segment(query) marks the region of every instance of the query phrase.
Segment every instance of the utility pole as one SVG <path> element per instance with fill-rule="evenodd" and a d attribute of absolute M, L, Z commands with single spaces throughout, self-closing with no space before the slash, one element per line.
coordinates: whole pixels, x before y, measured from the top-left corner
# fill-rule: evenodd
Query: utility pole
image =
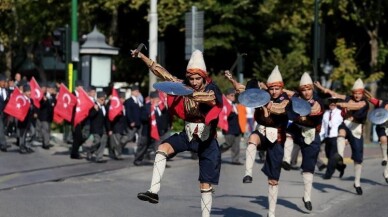
<path fill-rule="evenodd" d="M 78 9 L 78 0 L 72 0 L 71 7 L 71 62 L 69 65 L 68 75 L 69 85 L 69 91 L 73 91 L 75 84 L 75 82 L 78 78 L 78 73 L 77 68 L 78 70 L 79 53 L 78 32 L 78 13 L 77 15 Z"/>
<path fill-rule="evenodd" d="M 150 11 L 148 19 L 149 19 L 149 58 L 155 61 L 157 61 L 157 57 L 158 39 L 158 25 L 157 4 L 157 0 L 151 0 L 150 5 Z M 156 83 L 156 77 L 152 72 L 150 69 L 149 74 L 149 89 L 150 91 L 154 89 L 152 84 Z"/>
<path fill-rule="evenodd" d="M 318 79 L 318 67 L 319 49 L 319 27 L 318 23 L 319 15 L 319 0 L 315 0 L 314 17 L 314 39 L 313 60 L 313 78 L 316 82 Z"/>

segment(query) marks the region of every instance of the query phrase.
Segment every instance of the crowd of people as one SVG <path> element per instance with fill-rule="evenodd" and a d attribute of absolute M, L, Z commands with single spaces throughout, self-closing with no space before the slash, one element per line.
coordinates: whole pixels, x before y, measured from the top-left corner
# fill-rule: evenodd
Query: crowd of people
<path fill-rule="evenodd" d="M 106 91 L 98 91 L 95 86 L 86 85 L 81 81 L 76 81 L 75 90 L 71 93 L 64 84 L 52 82 L 37 82 L 33 77 L 28 81 L 26 77 L 22 77 L 20 73 L 16 73 L 15 80 L 7 78 L 4 74 L 0 74 L 0 148 L 1 152 L 7 152 L 11 145 L 7 143 L 6 137 L 15 137 L 20 154 L 31 154 L 37 146 L 32 144 L 41 144 L 42 149 L 49 149 L 53 146 L 50 141 L 53 121 L 61 126 L 71 129 L 69 135 L 64 138 L 64 142 L 71 143 L 69 154 L 71 159 L 84 159 L 99 163 L 105 163 L 104 151 L 108 147 L 110 159 L 123 160 L 122 155 L 125 145 L 130 142 L 136 142 L 137 150 L 133 164 L 139 166 L 143 164 L 143 158 L 155 149 L 155 145 L 168 134 L 171 127 L 171 122 L 165 104 L 166 95 L 156 91 L 150 93 L 148 97 L 144 99 L 137 84 L 130 87 L 131 93 L 128 98 L 126 89 L 113 89 Z M 108 98 L 106 92 L 110 92 Z"/>
<path fill-rule="evenodd" d="M 210 216 L 215 185 L 219 183 L 222 153 L 231 149 L 231 165 L 245 165 L 245 172 L 242 182 L 248 184 L 253 182 L 253 166 L 256 161 L 257 151 L 264 164 L 262 170 L 268 179 L 268 216 L 275 216 L 281 171 L 294 169 L 299 151 L 302 159 L 300 166 L 304 187 L 301 199 L 307 211 L 313 210 L 311 194 L 316 166 L 320 171 L 326 168 L 323 179 L 331 179 L 337 169 L 341 178 L 345 172 L 344 152 L 346 145 L 350 146 L 352 153 L 351 157 L 354 163 L 354 187 L 357 194 L 362 195 L 361 179 L 363 156 L 363 128 L 366 121 L 370 102 L 377 108 L 388 108 L 387 101 L 376 99 L 366 90 L 361 79 L 355 81 L 350 95 L 342 95 L 324 87 L 318 82 L 313 82 L 308 72 L 302 75 L 298 88 L 294 91 L 286 89 L 279 68 L 276 66 L 265 83 L 254 79 L 248 81 L 246 85 L 237 82 L 229 71 L 225 71 L 225 77 L 233 85 L 223 93 L 208 75 L 202 54 L 199 50 L 194 51 L 188 64 L 185 80 L 178 79 L 161 66 L 137 50 L 132 50 L 132 56 L 141 59 L 158 78 L 165 81 L 183 83 L 194 91 L 188 95 L 175 95 L 157 91 L 150 92 L 148 97 L 144 99 L 137 84 L 131 87 L 131 95 L 126 98 L 126 93 L 113 87 L 106 92 L 96 91 L 95 87 L 86 85 L 81 81 L 77 81 L 75 90 L 71 93 L 64 85 L 51 82 L 37 83 L 33 77 L 29 82 L 16 73 L 15 82 L 0 74 L 0 150 L 6 152 L 10 145 L 6 143 L 6 136 L 16 136 L 20 154 L 28 154 L 35 151 L 31 144 L 34 139 L 40 139 L 43 149 L 50 149 L 50 131 L 52 122 L 62 123 L 72 128 L 70 159 L 85 159 L 98 163 L 105 163 L 104 150 L 108 148 L 110 157 L 115 160 L 122 160 L 123 147 L 130 141 L 135 141 L 137 146 L 133 162 L 136 167 L 142 165 L 149 150 L 154 150 L 155 154 L 150 188 L 146 191 L 138 193 L 138 199 L 152 203 L 158 203 L 162 179 L 169 159 L 184 151 L 190 151 L 199 160 L 199 188 L 201 195 L 201 209 L 203 217 Z M 250 108 L 245 106 L 235 98 L 250 89 L 261 89 L 271 97 L 262 107 Z M 387 125 L 384 123 L 376 127 L 383 154 L 384 178 L 388 184 L 387 145 Z M 182 131 L 171 135 L 172 120 L 174 116 L 184 121 L 184 127 Z M 309 110 L 308 114 L 300 114 L 292 105 L 301 102 L 307 103 Z M 241 162 L 244 157 L 240 155 L 241 143 L 246 136 L 245 163 Z M 220 128 L 225 141 L 222 145 L 218 143 L 217 132 Z M 327 163 L 318 158 L 321 151 L 327 156 Z M 85 157 L 80 152 L 81 146 Z"/>

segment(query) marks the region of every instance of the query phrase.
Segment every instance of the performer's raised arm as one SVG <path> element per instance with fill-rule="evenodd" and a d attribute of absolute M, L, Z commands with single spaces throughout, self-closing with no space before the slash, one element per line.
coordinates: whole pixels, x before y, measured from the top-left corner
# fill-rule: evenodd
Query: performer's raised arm
<path fill-rule="evenodd" d="M 245 85 L 242 84 L 236 81 L 233 77 L 229 70 L 226 70 L 224 75 L 225 75 L 226 78 L 231 82 L 237 93 L 241 93 L 245 91 L 246 88 Z"/>
<path fill-rule="evenodd" d="M 142 53 L 136 49 L 137 50 L 131 50 L 131 53 L 132 57 L 139 58 L 142 60 L 155 75 L 156 76 L 165 81 L 182 82 L 182 81 L 171 74 L 164 68 L 161 65 L 154 61 L 150 59 Z"/>
<path fill-rule="evenodd" d="M 344 100 L 345 100 L 346 96 L 347 95 L 342 95 L 337 93 L 334 91 L 324 87 L 319 83 L 321 82 L 315 81 L 314 84 L 320 91 L 326 94 L 332 95 L 330 96 L 334 98 L 338 98 Z"/>

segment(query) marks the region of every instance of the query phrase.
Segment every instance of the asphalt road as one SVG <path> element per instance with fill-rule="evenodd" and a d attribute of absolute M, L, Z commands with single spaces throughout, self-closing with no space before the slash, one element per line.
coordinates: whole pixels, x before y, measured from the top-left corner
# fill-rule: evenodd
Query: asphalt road
<path fill-rule="evenodd" d="M 138 200 L 136 196 L 138 192 L 144 191 L 149 188 L 153 165 L 137 167 L 132 165 L 132 156 L 128 155 L 124 161 L 116 161 L 110 160 L 105 164 L 97 164 L 88 162 L 84 160 L 70 160 L 64 148 L 55 148 L 48 151 L 37 147 L 35 153 L 30 155 L 21 155 L 14 151 L 6 153 L 0 153 L 0 217 L 135 217 L 174 216 L 196 217 L 201 215 L 200 202 L 200 195 L 198 183 L 198 161 L 190 159 L 190 153 L 182 153 L 167 163 L 172 167 L 167 168 L 162 183 L 159 204 L 152 204 Z M 277 216 L 297 217 L 302 216 L 350 216 L 354 217 L 377 216 L 385 216 L 388 211 L 388 185 L 382 177 L 383 168 L 380 164 L 381 160 L 375 156 L 366 156 L 361 182 L 364 192 L 362 196 L 356 195 L 353 185 L 354 174 L 352 163 L 348 160 L 348 165 L 344 177 L 340 180 L 336 172 L 331 180 L 325 180 L 321 178 L 323 172 L 317 171 L 314 177 L 312 196 L 313 212 L 307 213 L 304 209 L 302 200 L 303 192 L 303 181 L 299 170 L 282 171 L 277 208 L 276 212 Z M 230 153 L 226 152 L 223 157 L 220 183 L 215 188 L 213 203 L 212 216 L 235 217 L 255 217 L 266 216 L 268 204 L 267 199 L 267 183 L 266 178 L 260 170 L 262 165 L 256 162 L 254 169 L 253 184 L 243 184 L 242 179 L 244 172 L 244 166 L 229 165 Z M 373 152 L 366 150 L 367 154 Z"/>

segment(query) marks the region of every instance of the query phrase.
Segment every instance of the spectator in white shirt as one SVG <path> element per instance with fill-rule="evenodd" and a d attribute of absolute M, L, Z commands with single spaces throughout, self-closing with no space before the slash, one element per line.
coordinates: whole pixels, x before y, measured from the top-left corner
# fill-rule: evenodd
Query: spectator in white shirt
<path fill-rule="evenodd" d="M 341 110 L 336 106 L 337 98 L 329 98 L 328 101 L 329 105 L 329 109 L 325 111 L 322 122 L 322 126 L 321 137 L 325 144 L 325 153 L 328 159 L 328 164 L 326 172 L 323 178 L 329 180 L 335 171 L 336 163 L 335 159 L 337 155 L 337 145 L 338 129 L 339 125 L 343 122 L 343 118 L 341 114 Z M 340 173 L 340 179 L 343 175 L 346 165 L 344 164 L 336 166 Z"/>

